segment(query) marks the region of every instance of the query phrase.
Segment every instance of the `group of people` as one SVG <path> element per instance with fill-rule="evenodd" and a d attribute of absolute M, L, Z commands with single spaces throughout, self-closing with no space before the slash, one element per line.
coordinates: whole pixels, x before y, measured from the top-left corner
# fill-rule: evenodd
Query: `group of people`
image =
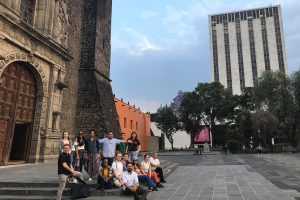
<path fill-rule="evenodd" d="M 60 153 L 58 161 L 58 166 L 59 186 L 57 194 L 57 199 L 61 199 L 61 196 L 69 177 L 72 176 L 82 179 L 82 175 L 81 173 L 83 169 L 89 174 L 89 182 L 95 177 L 97 177 L 97 189 L 102 190 L 114 187 L 122 187 L 124 194 L 130 195 L 143 191 L 140 187 L 140 183 L 145 183 L 148 187 L 148 191 L 157 191 L 159 187 L 163 187 L 162 183 L 166 182 L 165 181 L 162 168 L 161 168 L 157 153 L 155 151 L 151 157 L 147 154 L 144 155 L 142 162 L 139 161 L 138 155 L 141 148 L 141 144 L 138 139 L 136 132 L 132 132 L 130 137 L 125 141 L 125 134 L 121 132 L 121 138 L 117 139 L 113 137 L 113 134 L 110 130 L 105 137 L 101 139 L 96 138 L 95 132 L 91 130 L 87 139 L 80 130 L 78 136 L 73 143 L 69 138 L 69 134 L 66 132 L 63 133 L 63 137 L 60 143 Z"/>

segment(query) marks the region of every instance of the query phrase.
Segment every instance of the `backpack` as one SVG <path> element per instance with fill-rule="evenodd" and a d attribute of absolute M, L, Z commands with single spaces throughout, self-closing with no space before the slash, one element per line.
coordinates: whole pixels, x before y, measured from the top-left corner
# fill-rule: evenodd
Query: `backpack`
<path fill-rule="evenodd" d="M 89 190 L 88 185 L 84 181 L 79 178 L 75 177 L 79 182 L 78 184 L 74 183 L 72 183 L 69 191 L 70 193 L 71 199 L 76 199 L 85 198 L 89 196 Z"/>
<path fill-rule="evenodd" d="M 135 200 L 146 200 L 147 198 L 148 191 L 147 190 L 140 187 L 139 187 L 136 192 L 135 195 Z"/>

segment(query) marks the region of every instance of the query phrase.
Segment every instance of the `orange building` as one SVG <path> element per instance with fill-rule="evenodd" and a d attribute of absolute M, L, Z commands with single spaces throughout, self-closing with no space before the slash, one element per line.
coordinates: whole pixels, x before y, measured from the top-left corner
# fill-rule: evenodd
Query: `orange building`
<path fill-rule="evenodd" d="M 115 98 L 115 103 L 121 129 L 121 132 L 125 133 L 125 137 L 127 140 L 130 136 L 132 132 L 136 132 L 139 140 L 141 143 L 141 151 L 147 151 L 147 143 L 150 136 L 151 121 L 149 113 L 144 113 L 139 109 L 134 106 L 132 106 L 128 103 L 123 102 L 121 98 L 121 100 Z"/>

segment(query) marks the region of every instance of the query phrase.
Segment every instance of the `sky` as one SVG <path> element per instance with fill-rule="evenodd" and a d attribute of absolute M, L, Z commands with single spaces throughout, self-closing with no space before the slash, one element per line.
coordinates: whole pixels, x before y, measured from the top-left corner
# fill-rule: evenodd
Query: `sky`
<path fill-rule="evenodd" d="M 291 74 L 300 68 L 300 57 L 298 48 L 300 47 L 300 0 L 181 0 L 113 0 L 112 23 L 112 32 L 111 73 L 112 85 L 114 94 L 119 98 L 131 104 L 141 108 L 145 112 L 155 112 L 159 106 L 169 104 L 176 95 L 179 90 L 186 91 L 192 91 L 199 82 L 211 82 L 209 39 L 208 15 L 217 13 L 235 11 L 239 10 L 280 4 L 282 9 L 285 43 L 287 55 L 288 73 Z"/>

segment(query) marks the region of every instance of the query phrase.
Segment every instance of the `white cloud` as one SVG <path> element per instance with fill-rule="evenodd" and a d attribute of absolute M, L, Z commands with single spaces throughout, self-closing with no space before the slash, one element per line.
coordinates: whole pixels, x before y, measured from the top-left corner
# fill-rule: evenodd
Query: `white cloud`
<path fill-rule="evenodd" d="M 127 49 L 129 54 L 135 56 L 141 56 L 145 54 L 145 52 L 150 51 L 156 51 L 161 50 L 161 48 L 150 41 L 146 35 L 133 29 L 134 28 L 126 27 L 124 29 L 127 34 L 133 39 L 133 43 L 129 44 L 128 43 Z"/>
<path fill-rule="evenodd" d="M 141 12 L 141 18 L 144 19 L 148 19 L 154 17 L 158 15 L 156 12 L 148 10 L 144 10 L 142 11 Z"/>

